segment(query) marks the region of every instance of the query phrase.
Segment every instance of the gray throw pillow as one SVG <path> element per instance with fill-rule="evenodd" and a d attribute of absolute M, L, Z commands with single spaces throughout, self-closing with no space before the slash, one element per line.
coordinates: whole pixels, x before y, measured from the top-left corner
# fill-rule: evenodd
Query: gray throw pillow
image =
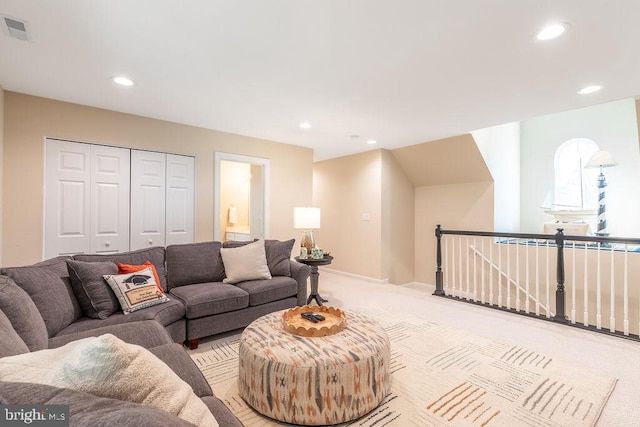
<path fill-rule="evenodd" d="M 28 348 L 28 350 L 35 351 L 48 348 L 48 334 L 46 325 L 38 309 L 29 295 L 10 278 L 6 276 L 0 276 L 0 309 L 10 322 L 14 330 Z"/>
<path fill-rule="evenodd" d="M 29 352 L 29 349 L 25 343 L 20 337 L 13 327 L 12 323 L 4 313 L 0 310 L 0 358 L 10 356 L 21 354 Z"/>
<path fill-rule="evenodd" d="M 73 289 L 83 311 L 88 317 L 98 319 L 105 319 L 120 309 L 120 305 L 115 295 L 102 276 L 107 275 L 114 275 L 118 273 L 118 268 L 116 264 L 110 261 L 104 262 L 92 262 L 72 260 L 67 260 L 69 275 Z"/>
<path fill-rule="evenodd" d="M 269 240 L 265 240 L 265 249 L 268 266 L 272 276 L 284 276 L 291 277 L 290 266 L 290 261 L 292 249 L 296 239 L 292 239 L 287 241 Z"/>

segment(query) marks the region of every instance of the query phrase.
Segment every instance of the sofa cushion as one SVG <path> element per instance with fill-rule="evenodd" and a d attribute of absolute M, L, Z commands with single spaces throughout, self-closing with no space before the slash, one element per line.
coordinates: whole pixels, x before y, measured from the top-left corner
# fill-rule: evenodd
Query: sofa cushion
<path fill-rule="evenodd" d="M 69 259 L 67 263 L 69 275 L 74 292 L 83 311 L 89 317 L 99 319 L 104 319 L 115 312 L 119 310 L 120 306 L 115 295 L 102 276 L 107 275 L 113 275 L 118 273 L 118 267 L 112 262 L 92 262 Z"/>
<path fill-rule="evenodd" d="M 154 320 L 163 326 L 167 326 L 176 322 L 185 317 L 185 307 L 181 301 L 170 300 L 166 303 L 150 307 L 125 315 L 121 312 L 115 313 L 108 318 L 103 320 L 100 319 L 82 318 L 70 325 L 66 328 L 59 332 L 59 336 L 81 332 L 100 327 L 144 320 Z"/>
<path fill-rule="evenodd" d="M 291 252 L 296 239 L 291 239 L 286 241 L 282 241 L 270 239 L 265 239 L 265 250 L 268 267 L 272 276 L 291 276 L 290 269 Z M 253 242 L 235 241 L 226 241 L 223 245 L 224 248 L 232 248 L 241 247 Z"/>
<path fill-rule="evenodd" d="M 296 281 L 289 277 L 278 276 L 268 280 L 254 280 L 241 282 L 235 285 L 249 294 L 249 306 L 255 306 L 260 305 L 292 296 L 296 296 L 298 287 Z"/>
<path fill-rule="evenodd" d="M 212 282 L 221 282 L 225 276 L 225 271 L 220 252 L 221 246 L 220 242 L 211 241 L 207 242 L 173 245 L 169 245 L 166 249 L 167 271 L 167 279 L 169 288 L 197 283 Z"/>
<path fill-rule="evenodd" d="M 73 259 L 84 261 L 109 261 L 113 262 L 117 265 L 119 263 L 133 265 L 140 265 L 149 260 L 155 267 L 158 275 L 160 279 L 163 290 L 166 292 L 167 288 L 165 266 L 165 247 L 152 247 L 133 251 L 114 254 L 82 254 L 74 255 Z"/>
<path fill-rule="evenodd" d="M 44 321 L 41 315 L 33 301 L 26 292 L 22 289 L 10 278 L 6 276 L 0 276 L 0 309 L 10 322 L 14 330 L 26 345 L 30 351 L 34 351 L 47 348 L 48 332 Z"/>
<path fill-rule="evenodd" d="M 249 297 L 248 293 L 237 287 L 224 284 L 220 282 L 213 282 L 209 283 L 201 283 L 187 286 L 183 286 L 171 289 L 170 294 L 176 297 L 184 304 L 186 311 L 186 318 L 193 319 L 242 309 L 247 307 L 249 303 Z"/>
<path fill-rule="evenodd" d="M 236 248 L 222 248 L 220 252 L 222 257 L 225 270 L 225 278 L 222 282 L 232 284 L 247 280 L 269 279 L 272 277 L 268 267 L 265 251 L 265 245 L 263 240 L 259 240 L 252 243 Z"/>
<path fill-rule="evenodd" d="M 151 267 L 144 269 L 134 273 L 115 275 L 105 275 L 104 278 L 115 294 L 124 313 L 128 314 L 141 309 L 168 302 L 168 298 L 156 282 Z"/>
<path fill-rule="evenodd" d="M 0 274 L 11 277 L 16 284 L 24 290 L 35 304 L 46 326 L 48 336 L 53 336 L 70 324 L 83 316 L 82 310 L 74 294 L 69 278 L 66 261 L 67 257 L 58 257 L 28 266 L 1 268 Z M 23 337 L 28 346 L 28 341 Z"/>
<path fill-rule="evenodd" d="M 152 426 L 157 427 L 181 427 L 193 426 L 192 424 L 164 411 L 152 407 L 110 398 L 98 397 L 88 393 L 46 385 L 17 382 L 0 382 L 0 401 L 10 405 L 69 405 L 69 418 L 73 420 L 72 425 L 78 427 L 109 427 L 113 426 L 126 427 Z M 223 411 L 221 421 L 227 419 L 228 413 Z M 211 404 L 207 400 L 206 405 L 211 411 Z M 221 425 L 232 425 L 219 423 Z"/>
<path fill-rule="evenodd" d="M 128 343 L 138 345 L 148 349 L 157 346 L 173 343 L 173 341 L 165 328 L 157 322 L 152 320 L 143 320 L 99 327 L 65 335 L 59 335 L 49 339 L 49 348 L 54 348 L 62 346 L 72 341 L 90 337 L 96 337 L 105 334 L 111 334 Z"/>
<path fill-rule="evenodd" d="M 29 352 L 29 349 L 25 343 L 14 329 L 12 324 L 8 317 L 0 310 L 0 358 Z"/>

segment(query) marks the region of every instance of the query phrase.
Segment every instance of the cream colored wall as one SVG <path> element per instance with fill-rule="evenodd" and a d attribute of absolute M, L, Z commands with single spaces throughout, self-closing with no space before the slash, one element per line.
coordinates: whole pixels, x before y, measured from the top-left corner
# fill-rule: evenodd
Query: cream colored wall
<path fill-rule="evenodd" d="M 415 236 L 414 187 L 404 171 L 390 151 L 383 149 L 381 153 L 382 165 L 382 265 L 383 276 L 387 276 L 391 284 L 402 284 L 414 282 L 414 264 Z"/>
<path fill-rule="evenodd" d="M 364 153 L 314 163 L 313 178 L 314 185 L 313 206 L 321 208 L 321 229 L 314 231 L 317 245 L 331 252 L 335 258 L 330 268 L 376 279 L 387 279 L 382 270 L 382 233 L 381 186 L 382 172 L 381 151 L 377 150 Z M 367 221 L 362 220 L 362 213 L 368 213 L 371 218 Z"/>
<path fill-rule="evenodd" d="M 293 227 L 293 207 L 311 204 L 312 193 L 313 154 L 311 149 L 126 114 L 6 91 L 5 95 L 4 168 L 5 179 L 3 187 L 4 216 L 3 265 L 16 265 L 32 263 L 42 259 L 44 136 L 190 155 L 196 157 L 196 241 L 204 241 L 213 239 L 213 182 L 214 152 L 219 151 L 271 159 L 270 238 L 287 239 L 299 234 Z"/>
<path fill-rule="evenodd" d="M 436 241 L 434 232 L 437 225 L 441 224 L 444 228 L 452 230 L 493 231 L 494 182 L 474 182 L 457 184 L 426 186 L 415 188 L 415 234 L 416 238 L 415 251 L 416 281 L 435 285 L 436 257 Z"/>

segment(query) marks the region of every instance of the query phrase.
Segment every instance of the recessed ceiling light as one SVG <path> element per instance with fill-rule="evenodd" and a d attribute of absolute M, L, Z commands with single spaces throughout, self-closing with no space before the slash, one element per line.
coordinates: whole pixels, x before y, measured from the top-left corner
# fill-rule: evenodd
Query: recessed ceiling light
<path fill-rule="evenodd" d="M 309 129 L 311 126 L 311 124 L 307 122 L 303 122 L 299 124 L 299 127 L 302 129 Z"/>
<path fill-rule="evenodd" d="M 554 39 L 560 36 L 565 33 L 568 29 L 568 25 L 565 23 L 555 23 L 545 27 L 536 34 L 536 39 L 543 41 Z"/>
<path fill-rule="evenodd" d="M 367 144 L 369 145 L 373 145 L 377 143 L 377 141 L 375 140 L 367 140 Z"/>
<path fill-rule="evenodd" d="M 134 85 L 135 83 L 134 81 L 126 77 L 122 76 L 115 76 L 114 78 L 113 76 L 113 81 L 118 84 L 123 86 L 127 86 L 129 87 Z"/>
<path fill-rule="evenodd" d="M 590 94 L 598 91 L 602 89 L 603 87 L 600 85 L 592 85 L 583 88 L 577 91 L 577 93 L 581 95 Z"/>

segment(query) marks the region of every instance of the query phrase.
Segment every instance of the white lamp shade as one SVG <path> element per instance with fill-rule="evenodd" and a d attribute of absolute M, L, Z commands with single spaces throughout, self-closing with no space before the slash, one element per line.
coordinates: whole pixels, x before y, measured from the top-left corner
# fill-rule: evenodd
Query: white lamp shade
<path fill-rule="evenodd" d="M 306 207 L 295 207 L 294 210 L 294 229 L 320 229 L 320 208 Z"/>
<path fill-rule="evenodd" d="M 584 167 L 587 168 L 610 167 L 620 165 L 612 156 L 610 152 L 606 151 L 598 151 L 592 155 L 592 156 Z"/>

